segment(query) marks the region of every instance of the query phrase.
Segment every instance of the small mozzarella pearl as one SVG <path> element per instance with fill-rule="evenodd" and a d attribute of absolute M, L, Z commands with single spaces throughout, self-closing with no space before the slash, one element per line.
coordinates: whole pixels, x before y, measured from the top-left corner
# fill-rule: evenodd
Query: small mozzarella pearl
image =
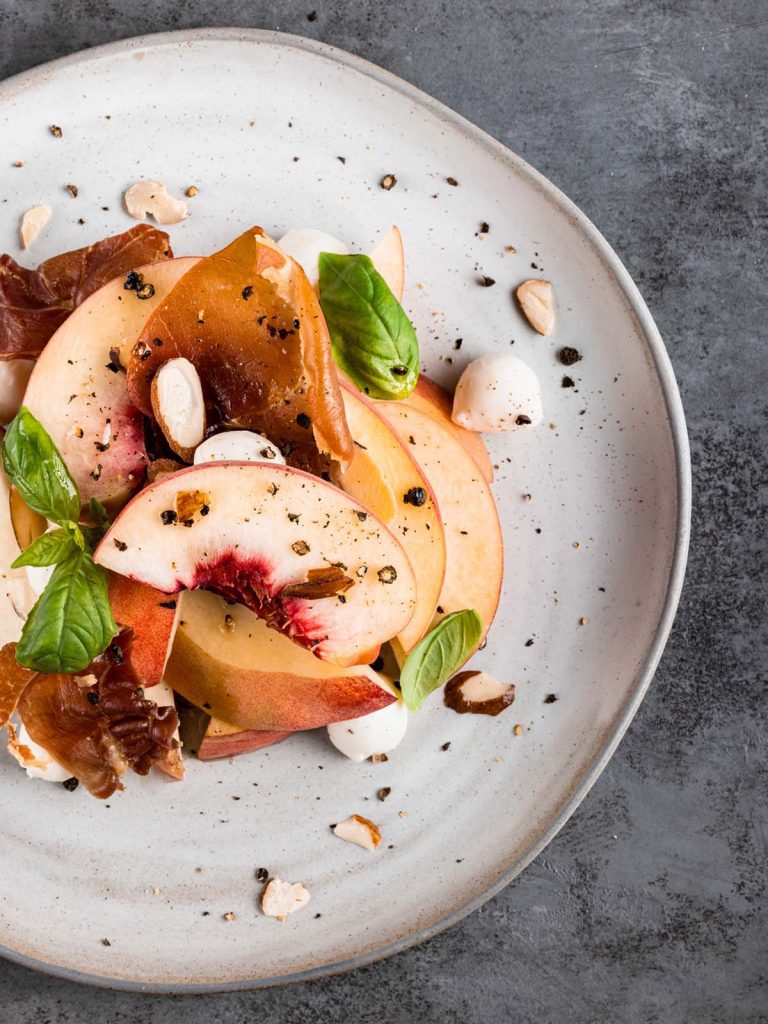
<path fill-rule="evenodd" d="M 539 380 L 532 368 L 519 357 L 508 354 L 487 354 L 471 362 L 462 373 L 455 392 L 452 416 L 453 422 L 460 426 L 473 431 L 499 432 L 527 428 L 540 422 L 544 418 Z"/>
<path fill-rule="evenodd" d="M 321 252 L 327 252 L 345 255 L 349 253 L 348 247 L 342 242 L 329 234 L 319 230 L 307 228 L 289 230 L 277 243 L 279 248 L 299 263 L 313 287 L 317 287 L 319 276 L 318 257 Z"/>

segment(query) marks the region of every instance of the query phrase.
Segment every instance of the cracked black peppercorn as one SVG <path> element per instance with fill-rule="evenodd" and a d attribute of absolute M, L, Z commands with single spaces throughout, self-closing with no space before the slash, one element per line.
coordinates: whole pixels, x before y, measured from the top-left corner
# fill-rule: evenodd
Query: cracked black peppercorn
<path fill-rule="evenodd" d="M 165 510 L 160 513 L 160 517 L 163 525 L 172 525 L 178 522 L 178 515 L 174 510 L 168 509 L 170 510 Z"/>
<path fill-rule="evenodd" d="M 570 366 L 576 363 L 582 359 L 582 357 L 578 350 L 569 346 L 564 346 L 558 353 L 558 357 L 561 363 L 566 366 Z"/>
<path fill-rule="evenodd" d="M 417 486 L 410 488 L 403 496 L 403 502 L 418 507 L 423 506 L 427 499 L 427 494 L 424 488 Z"/>
<path fill-rule="evenodd" d="M 67 791 L 72 792 L 78 788 L 79 784 L 79 780 L 75 777 L 71 777 L 63 781 L 62 784 Z M 108 940 L 103 940 L 104 944 L 109 944 Z"/>

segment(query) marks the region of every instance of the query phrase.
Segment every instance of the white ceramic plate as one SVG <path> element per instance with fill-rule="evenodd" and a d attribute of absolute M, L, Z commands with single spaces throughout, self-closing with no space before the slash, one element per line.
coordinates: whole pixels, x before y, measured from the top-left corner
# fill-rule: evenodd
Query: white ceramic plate
<path fill-rule="evenodd" d="M 54 220 L 24 262 L 36 261 L 131 226 L 119 200 L 125 186 L 140 177 L 163 179 L 174 192 L 198 184 L 191 219 L 171 229 L 176 254 L 210 253 L 255 222 L 277 236 L 291 226 L 320 226 L 363 252 L 394 222 L 404 231 L 408 273 L 405 303 L 416 324 L 428 373 L 451 385 L 465 362 L 487 350 L 513 351 L 533 363 L 542 380 L 547 422 L 535 430 L 490 439 L 507 554 L 502 605 L 479 665 L 518 685 L 516 704 L 497 719 L 456 715 L 432 697 L 389 764 L 351 764 L 329 747 L 323 730 L 229 763 L 190 763 L 185 784 L 131 778 L 126 791 L 105 802 L 28 779 L 9 758 L 2 758 L 3 823 L 0 832 L 0 943 L 8 957 L 65 976 L 124 987 L 180 991 L 261 985 L 313 976 L 359 965 L 433 935 L 498 891 L 554 836 L 597 777 L 637 709 L 657 663 L 673 617 L 683 575 L 689 519 L 689 464 L 684 421 L 674 377 L 660 337 L 632 281 L 604 240 L 568 200 L 526 164 L 467 122 L 410 86 L 358 58 L 306 40 L 260 31 L 210 30 L 129 40 L 70 57 L 12 79 L 0 87 L 0 152 L 3 156 L 0 248 L 16 254 L 18 216 L 35 203 L 53 205 Z M 510 290 L 533 272 L 553 280 L 559 324 L 551 339 L 535 335 L 515 309 Z M 312 904 L 281 925 L 256 911 L 258 866 L 311 888 Z M 373 856 L 332 836 L 328 825 L 356 811 L 380 822 L 385 842 Z M 578 387 L 564 390 L 555 351 L 567 344 L 585 354 L 572 372 Z M 377 185 L 387 171 L 399 179 L 390 192 Z M 376 803 L 377 788 L 392 787 L 387 803 Z M 479 273 L 496 278 L 495 288 L 479 287 Z M 481 220 L 490 222 L 488 238 L 476 237 Z M 77 200 L 64 191 L 69 182 L 79 185 Z"/>

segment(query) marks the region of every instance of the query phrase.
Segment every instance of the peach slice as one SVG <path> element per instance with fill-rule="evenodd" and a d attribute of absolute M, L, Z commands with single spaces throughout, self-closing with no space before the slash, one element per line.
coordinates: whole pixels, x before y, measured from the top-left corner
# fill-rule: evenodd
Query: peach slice
<path fill-rule="evenodd" d="M 357 389 L 342 380 L 342 391 L 349 428 L 356 445 L 352 463 L 341 480 L 341 487 L 383 518 L 402 544 L 416 573 L 416 607 L 412 619 L 397 637 L 405 651 L 410 651 L 430 627 L 442 587 L 446 561 L 445 537 L 437 501 L 427 478 L 409 452 L 410 444 L 404 445 L 396 433 L 370 400 L 363 397 Z M 385 510 L 382 495 L 388 498 Z"/>
<path fill-rule="evenodd" d="M 11 497 L 14 492 L 0 463 L 0 647 L 19 640 L 26 616 L 37 598 L 28 582 L 25 568 L 11 569 L 10 565 L 21 552 L 12 515 Z M 5 433 L 0 428 L 0 443 Z"/>
<path fill-rule="evenodd" d="M 389 232 L 381 239 L 370 253 L 369 256 L 375 268 L 384 279 L 398 301 L 402 302 L 404 290 L 404 279 L 405 273 L 403 244 L 401 234 L 397 226 L 392 226 Z"/>
<path fill-rule="evenodd" d="M 393 703 L 397 699 L 367 664 L 344 668 L 322 662 L 275 631 L 244 606 L 231 604 L 214 594 L 199 591 L 182 595 L 178 628 L 165 673 L 165 681 L 187 701 L 240 732 L 252 731 L 280 733 L 315 728 L 333 722 L 358 717 Z"/>
<path fill-rule="evenodd" d="M 251 752 L 276 744 L 289 736 L 291 732 L 278 732 L 254 730 L 243 730 L 216 719 L 211 719 L 197 750 L 197 755 L 200 760 L 209 760 L 232 757 Z"/>
<path fill-rule="evenodd" d="M 177 601 L 175 597 L 115 573 L 109 575 L 109 600 L 115 620 L 121 625 L 130 627 L 133 631 L 132 665 L 146 687 L 153 687 L 161 684 L 165 663 L 169 652 L 174 631 Z"/>
<path fill-rule="evenodd" d="M 494 498 L 476 462 L 452 431 L 428 414 L 403 402 L 379 402 L 376 407 L 382 411 L 422 468 L 435 493 L 445 529 L 446 553 L 445 577 L 439 599 L 439 607 L 445 614 L 465 608 L 474 608 L 482 619 L 484 635 L 490 626 L 498 605 L 503 569 L 503 540 Z"/>
<path fill-rule="evenodd" d="M 450 394 L 422 373 L 419 377 L 413 392 L 403 402 L 430 415 L 439 421 L 442 426 L 451 431 L 455 439 L 460 442 L 474 459 L 487 483 L 492 483 L 494 474 L 490 457 L 480 435 L 457 425 L 451 419 L 453 403 Z"/>
<path fill-rule="evenodd" d="M 149 316 L 176 283 L 198 261 L 194 258 L 180 258 L 143 266 L 137 272 L 145 283 L 144 296 L 153 288 L 153 293 L 144 299 L 136 289 L 125 289 L 126 278 L 120 277 L 103 286 L 77 307 L 52 336 L 39 358 L 29 380 L 24 401 L 52 437 L 77 484 L 85 505 L 94 496 L 112 509 L 123 503 L 142 481 L 147 461 L 142 416 L 128 399 L 125 371 L 133 344 Z"/>
<path fill-rule="evenodd" d="M 184 469 L 145 488 L 121 512 L 96 550 L 96 563 L 167 593 L 203 587 L 246 605 L 276 628 L 323 659 L 349 665 L 407 627 L 416 605 L 415 579 L 407 555 L 394 535 L 370 513 L 337 487 L 302 471 L 269 463 L 214 462 Z"/>

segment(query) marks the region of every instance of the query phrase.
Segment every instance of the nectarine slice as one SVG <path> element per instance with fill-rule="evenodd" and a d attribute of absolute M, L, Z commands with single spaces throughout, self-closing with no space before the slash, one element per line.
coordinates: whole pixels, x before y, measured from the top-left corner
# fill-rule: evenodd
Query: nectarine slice
<path fill-rule="evenodd" d="M 397 226 L 393 226 L 390 230 L 376 245 L 369 255 L 374 267 L 384 279 L 399 302 L 403 300 L 405 268 L 402 236 Z"/>
<path fill-rule="evenodd" d="M 465 608 L 474 608 L 482 620 L 485 634 L 490 626 L 498 605 L 503 569 L 503 540 L 494 498 L 475 461 L 454 434 L 431 416 L 402 402 L 387 402 L 377 404 L 412 453 L 434 490 L 444 525 L 446 546 L 446 569 L 438 604 L 445 614 Z"/>
<path fill-rule="evenodd" d="M 201 760 L 210 760 L 233 757 L 241 754 L 248 753 L 276 744 L 289 736 L 291 732 L 276 732 L 260 730 L 241 730 L 217 719 L 211 719 L 197 749 L 197 757 Z"/>
<path fill-rule="evenodd" d="M 119 625 L 130 627 L 133 631 L 132 664 L 145 687 L 154 687 L 161 683 L 173 635 L 177 601 L 174 595 L 165 594 L 151 587 L 112 572 L 109 576 L 108 595 L 114 618 Z"/>
<path fill-rule="evenodd" d="M 231 604 L 216 595 L 199 591 L 181 595 L 179 623 L 164 680 L 187 701 L 240 731 L 249 730 L 283 732 L 316 728 L 329 723 L 354 718 L 389 705 L 397 697 L 380 683 L 377 674 L 366 664 L 343 669 L 320 660 L 275 631 L 244 606 Z"/>
<path fill-rule="evenodd" d="M 406 550 L 416 577 L 416 607 L 412 618 L 398 638 L 405 651 L 410 651 L 430 627 L 442 587 L 446 561 L 445 537 L 437 501 L 428 480 L 409 451 L 410 444 L 403 444 L 395 431 L 372 403 L 355 388 L 342 380 L 342 391 L 349 428 L 357 447 L 350 468 L 340 481 L 345 490 L 374 511 L 382 507 L 381 494 L 387 494 L 393 501 L 390 514 L 383 518 Z"/>
<path fill-rule="evenodd" d="M 77 483 L 85 506 L 93 496 L 109 507 L 120 506 L 142 482 L 147 461 L 142 414 L 129 402 L 124 371 L 132 346 L 150 314 L 178 281 L 197 261 L 193 258 L 179 258 L 145 266 L 136 271 L 154 290 L 151 296 L 139 299 L 137 290 L 126 290 L 124 276 L 107 283 L 76 308 L 48 342 L 33 370 L 25 396 L 25 404 L 48 431 Z"/>
<path fill-rule="evenodd" d="M 462 444 L 477 463 L 487 483 L 492 483 L 494 474 L 491 460 L 481 436 L 477 433 L 460 427 L 452 421 L 451 416 L 453 403 L 451 395 L 429 378 L 421 374 L 414 389 L 408 397 L 403 400 L 405 404 L 422 411 L 437 419 L 442 426 L 453 434 L 454 438 Z"/>
<path fill-rule="evenodd" d="M 270 463 L 214 462 L 184 469 L 145 488 L 121 512 L 94 553 L 97 564 L 168 593 L 203 587 L 248 606 L 275 628 L 324 659 L 341 664 L 355 664 L 367 652 L 404 630 L 413 615 L 416 599 L 415 577 L 402 545 L 384 525 L 343 491 L 308 473 Z"/>

